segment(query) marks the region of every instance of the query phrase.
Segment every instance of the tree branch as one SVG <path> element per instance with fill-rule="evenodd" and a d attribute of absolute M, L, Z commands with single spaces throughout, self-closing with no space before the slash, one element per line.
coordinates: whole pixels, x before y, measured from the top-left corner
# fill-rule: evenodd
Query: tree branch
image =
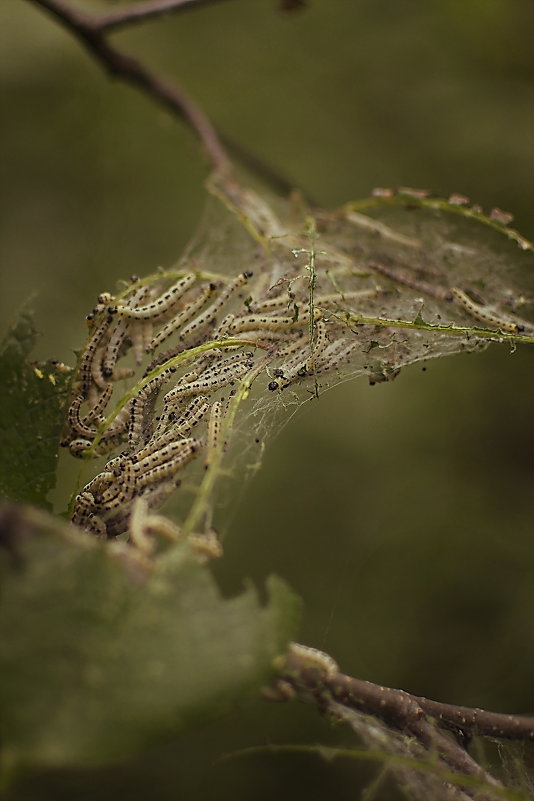
<path fill-rule="evenodd" d="M 458 742 L 442 733 L 441 729 L 454 732 L 462 742 L 466 736 L 484 736 L 503 739 L 534 740 L 534 718 L 488 712 L 483 710 L 437 702 L 396 689 L 389 688 L 342 674 L 331 657 L 315 649 L 292 642 L 277 684 L 267 689 L 266 696 L 277 700 L 296 695 L 317 705 L 320 710 L 338 714 L 340 710 L 347 710 L 347 715 L 340 715 L 350 723 L 349 709 L 373 717 L 392 729 L 415 738 L 427 752 L 437 754 L 442 762 L 460 773 L 496 787 L 501 785 L 479 765 Z"/>
<path fill-rule="evenodd" d="M 81 42 L 84 47 L 104 68 L 109 74 L 135 86 L 185 121 L 196 134 L 202 143 L 213 166 L 220 175 L 229 171 L 230 164 L 226 151 L 209 119 L 180 87 L 152 73 L 135 59 L 111 46 L 104 35 L 100 18 L 75 9 L 63 0 L 29 0 L 50 13 Z"/>
<path fill-rule="evenodd" d="M 416 697 L 425 714 L 431 717 L 446 728 L 473 736 L 486 736 L 505 739 L 526 740 L 534 740 L 534 718 L 523 716 L 490 712 L 481 709 L 447 704 L 420 697 Z"/>
<path fill-rule="evenodd" d="M 196 135 L 202 144 L 214 169 L 219 176 L 226 176 L 232 168 L 228 153 L 233 153 L 237 159 L 271 185 L 277 192 L 288 194 L 294 187 L 294 183 L 241 145 L 229 137 L 219 135 L 207 116 L 182 88 L 175 83 L 150 71 L 136 59 L 112 46 L 107 39 L 107 33 L 129 24 L 163 14 L 181 12 L 223 0 L 153 0 L 102 15 L 93 15 L 73 7 L 64 0 L 27 0 L 48 13 L 73 35 L 109 75 L 135 87 L 183 121 Z"/>
<path fill-rule="evenodd" d="M 504 739 L 525 740 L 534 740 L 534 717 L 530 717 L 490 712 L 479 709 L 443 703 L 416 696 L 401 690 L 389 688 L 342 674 L 331 657 L 313 649 L 293 643 L 282 676 L 292 684 L 302 681 L 312 689 L 321 688 L 328 691 L 336 701 L 363 713 L 373 715 L 400 730 L 409 729 L 425 718 L 432 718 L 437 725 L 463 735 L 474 736 L 484 736 Z M 321 660 L 330 665 L 329 670 L 321 669 Z"/>
<path fill-rule="evenodd" d="M 125 8 L 121 8 L 103 15 L 100 19 L 99 27 L 101 31 L 115 30 L 153 18 L 173 13 L 174 14 L 221 2 L 227 0 L 147 0 L 147 2 L 136 3 Z"/>

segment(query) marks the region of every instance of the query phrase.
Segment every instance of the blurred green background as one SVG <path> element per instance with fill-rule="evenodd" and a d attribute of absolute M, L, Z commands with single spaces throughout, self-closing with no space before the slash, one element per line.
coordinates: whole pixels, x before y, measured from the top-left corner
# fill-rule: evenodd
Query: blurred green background
<path fill-rule="evenodd" d="M 247 487 L 226 536 L 226 558 L 214 568 L 226 593 L 237 591 L 246 576 L 261 582 L 270 571 L 285 577 L 305 601 L 302 641 L 333 653 L 347 673 L 446 701 L 504 711 L 534 713 L 534 559 L 532 513 L 534 423 L 531 411 L 533 353 L 500 348 L 404 370 L 395 383 L 370 387 L 362 381 L 344 384 L 305 406 L 269 447 L 262 470 Z M 155 21 L 116 36 L 117 42 L 182 83 L 222 130 L 282 171 L 324 207 L 366 196 L 374 186 L 406 185 L 466 194 L 489 210 L 493 205 L 514 212 L 518 230 L 534 239 L 534 4 L 529 0 L 312 0 L 301 13 L 283 14 L 274 0 L 237 0 L 178 17 Z M 4 0 L 0 5 L 0 69 L 4 100 L 0 140 L 2 157 L 0 318 L 4 330 L 16 308 L 34 291 L 38 325 L 43 334 L 37 358 L 56 357 L 69 363 L 85 332 L 84 317 L 100 291 L 113 289 L 117 279 L 174 263 L 194 229 L 202 210 L 206 162 L 193 138 L 181 125 L 131 89 L 109 81 L 73 39 L 36 8 L 22 0 Z M 257 702 L 220 722 L 142 757 L 137 764 L 89 775 L 41 776 L 21 789 L 20 797 L 196 799 L 356 798 L 372 772 L 357 762 L 322 763 L 318 757 L 264 755 L 211 764 L 217 756 L 250 745 L 287 742 L 353 742 L 349 731 L 327 726 L 313 709 Z"/>

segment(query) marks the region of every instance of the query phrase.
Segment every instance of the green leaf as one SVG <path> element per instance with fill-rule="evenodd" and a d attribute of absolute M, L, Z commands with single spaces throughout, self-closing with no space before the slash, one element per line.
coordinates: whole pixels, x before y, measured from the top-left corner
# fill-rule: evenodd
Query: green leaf
<path fill-rule="evenodd" d="M 105 544 L 80 534 L 42 512 L 8 510 L 0 521 L 10 547 L 0 555 L 3 576 L 0 615 L 0 715 L 4 770 L 21 765 L 103 764 L 124 758 L 156 740 L 222 713 L 245 694 L 255 692 L 272 675 L 274 658 L 283 652 L 295 629 L 298 601 L 280 579 L 268 579 L 269 602 L 262 607 L 254 588 L 248 585 L 239 597 L 223 599 L 208 569 L 199 563 L 186 543 L 171 548 L 163 557 L 150 562 L 122 543 Z"/>
<path fill-rule="evenodd" d="M 21 500 L 47 507 L 46 494 L 54 487 L 59 435 L 63 420 L 65 399 L 69 382 L 68 376 L 58 373 L 45 365 L 33 366 L 26 361 L 38 337 L 31 314 L 24 310 L 0 346 L 0 384 L 3 389 L 0 399 L 0 434 L 2 442 L 2 455 L 0 461 L 0 493 L 15 500 Z"/>

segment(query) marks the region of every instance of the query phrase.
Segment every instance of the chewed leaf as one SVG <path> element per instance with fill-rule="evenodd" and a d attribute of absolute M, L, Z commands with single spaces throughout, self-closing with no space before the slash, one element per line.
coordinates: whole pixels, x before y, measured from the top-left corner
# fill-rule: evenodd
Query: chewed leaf
<path fill-rule="evenodd" d="M 283 582 L 272 577 L 268 582 L 269 602 L 262 606 L 253 587 L 249 586 L 236 598 L 223 599 L 209 571 L 198 563 L 186 544 L 176 545 L 155 561 L 148 562 L 119 544 L 101 544 L 44 514 L 12 508 L 2 509 L 3 550 L 0 554 L 3 590 L 0 617 L 0 675 L 3 760 L 7 763 L 36 765 L 103 764 L 122 759 L 153 742 L 223 712 L 240 697 L 257 690 L 273 671 L 273 658 L 283 652 L 294 633 L 299 603 Z"/>
<path fill-rule="evenodd" d="M 47 506 L 46 497 L 48 491 L 54 486 L 58 447 L 69 380 L 68 373 L 58 370 L 55 363 L 31 365 L 27 360 L 37 338 L 32 317 L 27 311 L 23 311 L 16 323 L 10 330 L 0 348 L 0 381 L 2 388 L 0 400 L 0 428 L 2 443 L 2 458 L 0 462 L 0 493 L 10 498 Z"/>

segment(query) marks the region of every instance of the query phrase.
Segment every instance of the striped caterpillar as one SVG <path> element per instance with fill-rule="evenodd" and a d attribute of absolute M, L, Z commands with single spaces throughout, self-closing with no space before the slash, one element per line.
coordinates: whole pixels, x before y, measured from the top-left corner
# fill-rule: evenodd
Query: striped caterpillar
<path fill-rule="evenodd" d="M 464 291 L 456 286 L 451 289 L 452 298 L 472 317 L 478 321 L 505 332 L 516 334 L 525 331 L 525 325 L 514 321 L 508 318 L 502 318 L 489 307 L 477 303 Z"/>

